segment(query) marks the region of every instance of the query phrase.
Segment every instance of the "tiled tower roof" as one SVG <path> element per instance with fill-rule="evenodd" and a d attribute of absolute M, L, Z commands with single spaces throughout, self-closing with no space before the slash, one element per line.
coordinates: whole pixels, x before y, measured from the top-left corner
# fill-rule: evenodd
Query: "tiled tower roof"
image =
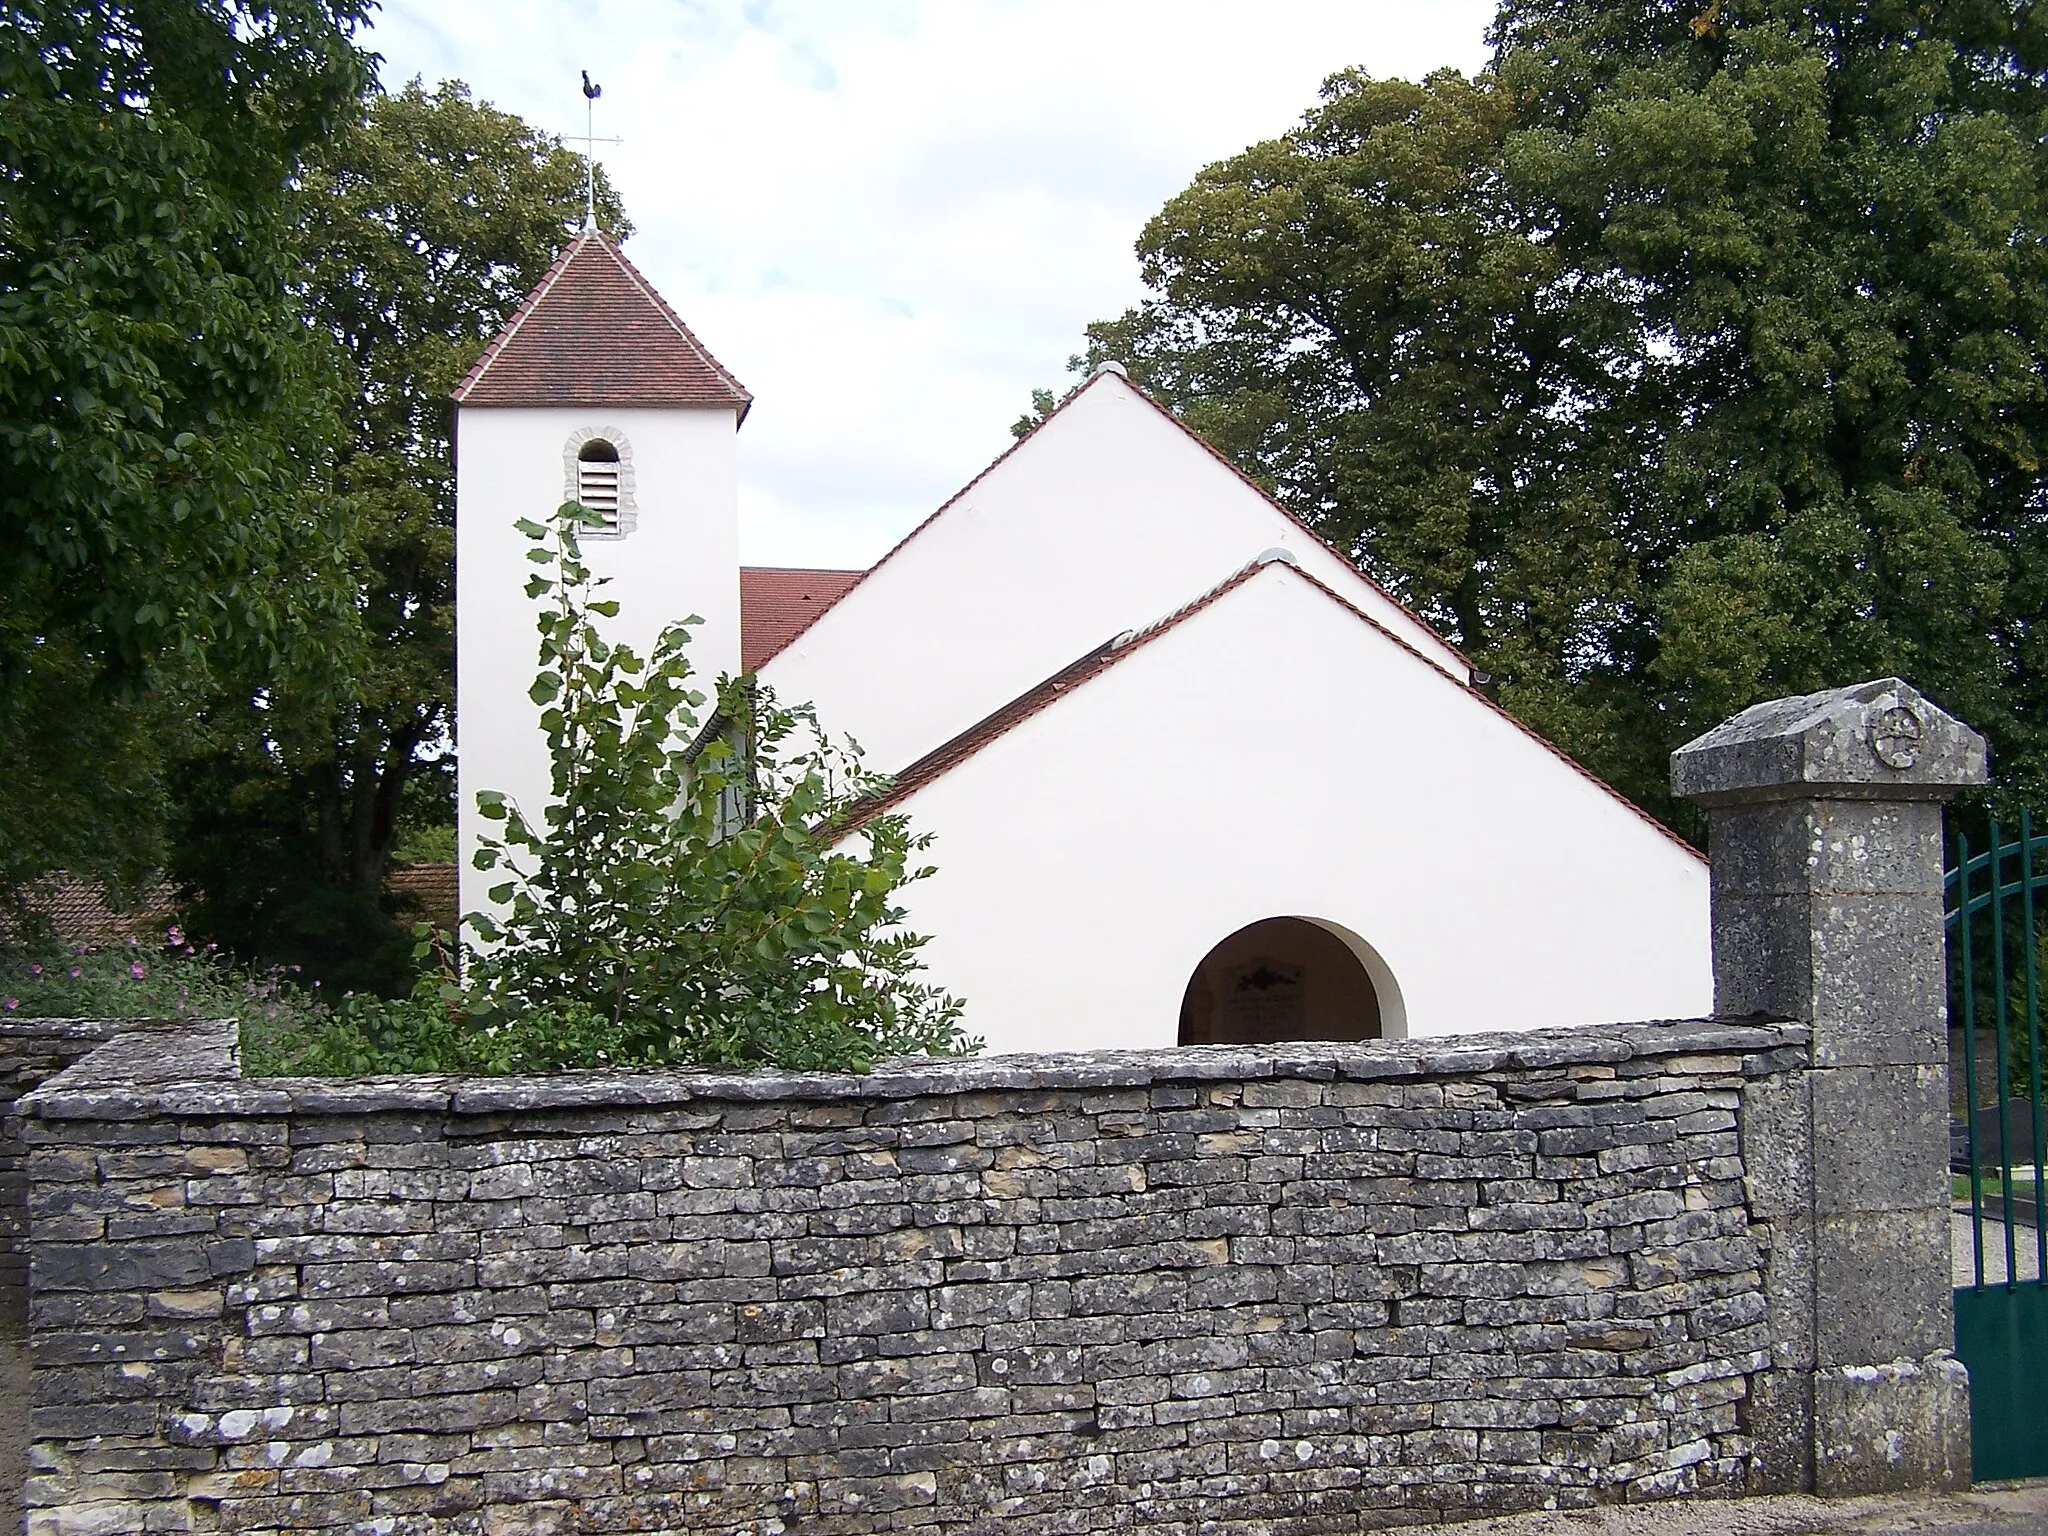
<path fill-rule="evenodd" d="M 551 406 L 693 407 L 735 409 L 743 420 L 752 398 L 746 389 L 712 356 L 612 242 L 591 228 L 575 238 L 453 392 L 453 400 L 464 406 L 544 407 Z"/>

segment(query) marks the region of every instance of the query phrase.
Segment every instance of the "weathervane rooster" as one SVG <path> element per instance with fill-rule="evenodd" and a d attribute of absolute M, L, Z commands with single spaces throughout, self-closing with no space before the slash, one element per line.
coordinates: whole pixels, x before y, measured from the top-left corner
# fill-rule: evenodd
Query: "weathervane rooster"
<path fill-rule="evenodd" d="M 586 229 L 596 230 L 594 171 L 595 163 L 594 103 L 602 95 L 602 87 L 591 80 L 587 68 L 581 72 L 583 94 L 586 99 L 587 128 L 586 135 Z"/>

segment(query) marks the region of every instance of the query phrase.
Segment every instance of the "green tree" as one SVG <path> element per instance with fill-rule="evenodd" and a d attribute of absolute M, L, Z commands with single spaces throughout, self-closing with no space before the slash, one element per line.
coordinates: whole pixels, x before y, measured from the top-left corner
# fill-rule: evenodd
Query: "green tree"
<path fill-rule="evenodd" d="M 0 801 L 0 892 L 60 865 L 99 880 L 139 877 L 157 855 L 163 787 L 149 733 L 167 717 L 148 701 L 154 685 L 210 664 L 270 667 L 334 621 L 345 589 L 343 516 L 302 489 L 321 480 L 331 435 L 323 357 L 307 336 L 292 295 L 290 184 L 302 153 L 344 117 L 367 79 L 366 60 L 351 40 L 363 0 L 238 0 L 0 5 L 0 518 Z"/>
<path fill-rule="evenodd" d="M 1674 744 L 1756 699 L 1886 672 L 1906 674 L 1993 735 L 2006 781 L 2038 794 L 2048 781 L 2041 614 L 2048 586 L 2040 457 L 2048 312 L 2043 22 L 2017 3 L 1790 5 L 1771 0 L 1507 0 L 1487 71 L 1413 83 L 1337 75 L 1299 129 L 1207 170 L 1147 227 L 1139 247 L 1156 300 L 1090 331 L 1090 362 L 1114 355 L 1354 557 L 1409 598 L 1501 681 L 1503 702 L 1652 808 L 1672 818 L 1663 760 Z"/>
<path fill-rule="evenodd" d="M 210 750 L 184 771 L 180 834 L 173 864 L 183 886 L 205 894 L 192 925 L 252 961 L 299 964 L 334 985 L 402 990 L 410 974 L 410 939 L 383 892 L 393 849 L 409 827 L 453 826 L 453 477 L 450 392 L 585 218 L 585 160 L 514 116 L 474 101 L 459 81 L 427 91 L 419 80 L 371 101 L 364 116 L 317 148 L 304 172 L 302 301 L 312 326 L 335 342 L 349 377 L 346 435 L 333 485 L 355 512 L 353 636 L 344 673 L 316 666 L 279 681 L 256 674 L 210 711 Z M 617 238 L 631 231 L 602 172 L 597 182 L 599 220 Z"/>
<path fill-rule="evenodd" d="M 597 521 L 569 503 L 552 531 L 527 521 L 518 525 L 536 544 L 528 594 L 540 600 L 540 670 L 533 688 L 550 754 L 552 801 L 537 814 L 491 792 L 479 796 L 482 813 L 505 830 L 481 844 L 476 866 L 506 873 L 490 894 L 502 915 L 469 917 L 484 947 L 469 960 L 467 1015 L 522 1052 L 525 1065 L 677 1062 L 861 1071 L 878 1055 L 963 1051 L 959 1002 L 916 979 L 925 938 L 903 930 L 897 892 L 931 872 L 910 862 L 930 844 L 898 814 L 862 815 L 862 801 L 883 787 L 849 748 L 830 743 L 807 708 L 784 708 L 753 679 L 721 678 L 707 695 L 686 659 L 691 620 L 666 628 L 647 657 L 604 640 L 596 620 L 617 615 L 580 558 L 576 528 Z"/>

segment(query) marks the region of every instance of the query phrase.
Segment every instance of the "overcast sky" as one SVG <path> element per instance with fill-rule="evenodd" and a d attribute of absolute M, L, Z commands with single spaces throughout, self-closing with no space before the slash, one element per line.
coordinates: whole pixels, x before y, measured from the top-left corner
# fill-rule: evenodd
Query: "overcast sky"
<path fill-rule="evenodd" d="M 1145 221 L 1205 165 L 1288 129 L 1312 104 L 1324 76 L 1354 64 L 1382 77 L 1479 66 L 1493 0 L 655 0 L 387 0 L 368 43 L 384 57 L 383 81 L 464 79 L 479 97 L 555 132 L 583 133 L 582 67 L 603 86 L 596 131 L 625 141 L 598 149 L 637 229 L 626 250 L 757 402 L 740 436 L 742 558 L 753 564 L 866 565 L 1002 450 L 1034 387 L 1066 388 L 1065 364 L 1090 320 L 1115 316 L 1143 295 L 1132 245 Z"/>

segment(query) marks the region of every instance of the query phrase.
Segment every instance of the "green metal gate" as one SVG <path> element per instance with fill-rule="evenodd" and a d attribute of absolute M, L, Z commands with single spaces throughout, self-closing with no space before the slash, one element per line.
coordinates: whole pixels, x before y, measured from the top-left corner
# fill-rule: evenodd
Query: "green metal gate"
<path fill-rule="evenodd" d="M 2016 837 L 1994 819 L 1982 827 L 1980 849 L 1963 830 L 1954 834 L 1946 879 L 1952 1073 L 1960 1054 L 1964 1109 L 1951 1140 L 1951 1173 L 1956 1209 L 1968 1212 L 1969 1251 L 1957 1257 L 1956 1352 L 1971 1374 L 1974 1477 L 1982 1481 L 2048 1474 L 2048 1287 L 2048 1231 L 2041 1222 L 2044 1134 L 2041 918 L 2048 918 L 2048 836 L 2035 836 L 2029 814 L 2022 812 Z"/>

